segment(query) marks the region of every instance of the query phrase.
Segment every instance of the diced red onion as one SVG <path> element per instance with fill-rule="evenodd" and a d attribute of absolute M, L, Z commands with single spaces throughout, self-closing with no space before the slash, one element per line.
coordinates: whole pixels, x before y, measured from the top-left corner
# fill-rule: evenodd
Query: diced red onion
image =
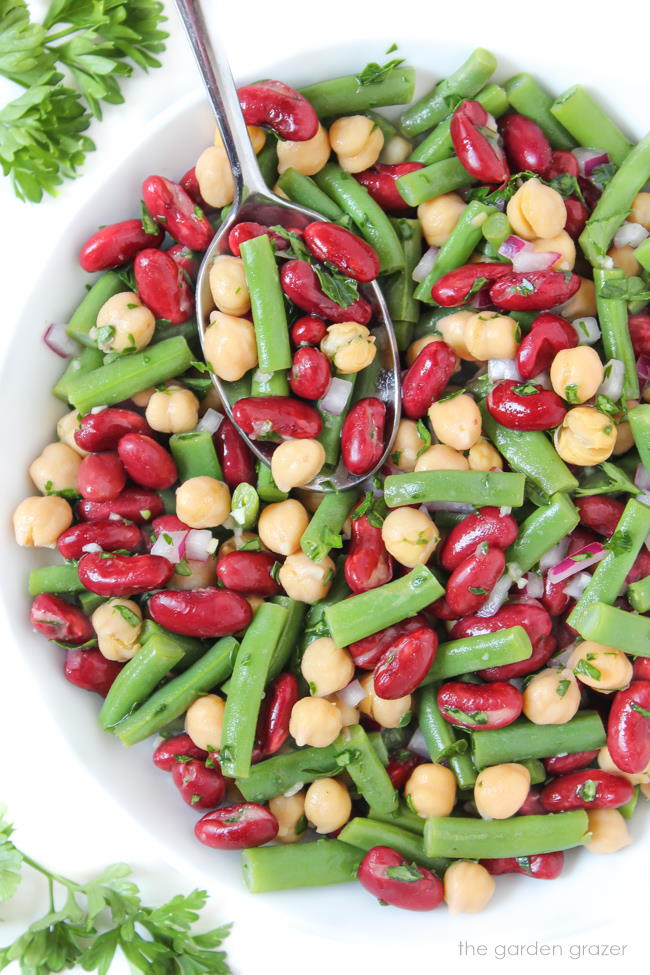
<path fill-rule="evenodd" d="M 192 529 L 186 534 L 185 545 L 185 555 L 188 560 L 197 561 L 207 561 L 210 556 L 216 551 L 218 544 L 217 539 L 213 537 L 212 533 L 206 529 Z"/>
<path fill-rule="evenodd" d="M 512 578 L 506 573 L 497 581 L 484 604 L 477 610 L 476 615 L 484 618 L 493 616 L 507 600 L 508 594 L 512 584 Z"/>
<path fill-rule="evenodd" d="M 545 389 L 552 389 L 552 385 L 548 371 L 545 371 L 540 373 L 536 376 L 531 379 L 530 382 L 535 385 L 538 385 Z"/>
<path fill-rule="evenodd" d="M 595 564 L 602 560 L 606 554 L 606 550 L 602 544 L 598 542 L 594 542 L 580 549 L 549 570 L 548 575 L 549 581 L 553 583 L 558 583 L 582 571 L 586 568 Z"/>
<path fill-rule="evenodd" d="M 99 553 L 103 552 L 102 547 L 97 543 L 89 542 L 81 548 L 84 553 Z"/>
<path fill-rule="evenodd" d="M 502 517 L 509 515 L 512 511 L 512 507 L 508 506 L 501 506 L 499 510 L 499 514 L 501 518 Z"/>
<path fill-rule="evenodd" d="M 67 325 L 63 323 L 49 323 L 43 335 L 43 341 L 47 347 L 61 358 L 69 358 L 75 355 L 79 350 L 79 344 L 66 333 Z"/>
<path fill-rule="evenodd" d="M 196 431 L 205 431 L 213 435 L 217 432 L 224 418 L 223 414 L 217 411 L 212 408 L 208 408 L 197 424 Z"/>
<path fill-rule="evenodd" d="M 597 343 L 601 336 L 598 320 L 592 316 L 574 319 L 571 323 L 576 331 L 580 345 L 593 345 Z"/>
<path fill-rule="evenodd" d="M 619 228 L 614 237 L 614 246 L 618 248 L 628 246 L 637 247 L 650 235 L 648 230 L 641 224 L 629 221 L 625 221 Z"/>
<path fill-rule="evenodd" d="M 251 438 L 254 440 L 260 440 L 267 436 L 272 430 L 272 422 L 268 419 L 255 421 L 251 425 Z"/>
<path fill-rule="evenodd" d="M 427 502 L 420 506 L 420 507 L 428 512 L 441 512 L 464 513 L 471 513 L 474 509 L 472 505 L 458 502 L 435 501 L 433 502 Z"/>
<path fill-rule="evenodd" d="M 544 593 L 544 583 L 541 576 L 532 572 L 528 572 L 525 578 L 526 582 L 525 589 L 521 594 L 524 596 L 535 599 L 541 598 Z"/>
<path fill-rule="evenodd" d="M 580 599 L 587 585 L 591 582 L 592 576 L 586 572 L 581 572 L 570 580 L 563 589 L 563 592 L 567 595 L 575 599 Z"/>
<path fill-rule="evenodd" d="M 337 697 L 346 705 L 350 707 L 357 707 L 360 701 L 364 699 L 367 695 L 359 680 L 352 680 L 348 685 L 338 692 Z"/>
<path fill-rule="evenodd" d="M 513 270 L 518 273 L 529 273 L 550 270 L 561 257 L 561 253 L 557 252 L 539 252 L 526 250 L 520 252 L 513 257 Z"/>
<path fill-rule="evenodd" d="M 643 385 L 647 384 L 650 380 L 650 357 L 642 355 L 637 359 L 636 366 L 640 383 Z"/>
<path fill-rule="evenodd" d="M 115 521 L 121 521 L 123 520 L 121 515 L 116 512 L 111 512 L 108 516 L 108 520 Z"/>
<path fill-rule="evenodd" d="M 96 406 L 91 409 L 90 413 L 94 415 L 98 414 L 104 411 L 108 408 L 106 404 L 102 405 Z"/>
<path fill-rule="evenodd" d="M 440 247 L 431 246 L 424 254 L 413 270 L 412 275 L 412 279 L 416 282 L 420 283 L 426 278 L 433 268 L 437 259 Z"/>
<path fill-rule="evenodd" d="M 650 490 L 650 474 L 642 464 L 639 464 L 636 469 L 634 479 L 634 484 L 643 492 Z"/>
<path fill-rule="evenodd" d="M 512 261 L 516 255 L 525 250 L 531 250 L 531 243 L 515 235 L 511 234 L 503 242 L 498 249 L 498 254 Z"/>
<path fill-rule="evenodd" d="M 609 163 L 609 155 L 600 149 L 589 147 L 578 147 L 571 152 L 577 160 L 580 175 L 589 178 L 593 172 L 594 169 L 602 165 Z"/>
<path fill-rule="evenodd" d="M 318 402 L 320 409 L 333 415 L 340 416 L 346 407 L 351 393 L 352 385 L 350 381 L 342 379 L 338 377 L 333 377 L 325 394 Z"/>
<path fill-rule="evenodd" d="M 503 379 L 513 379 L 521 382 L 521 376 L 517 367 L 516 359 L 492 359 L 488 361 L 488 376 L 491 381 L 497 381 Z"/>
<path fill-rule="evenodd" d="M 606 364 L 604 368 L 604 377 L 603 381 L 596 392 L 605 396 L 614 401 L 619 400 L 622 395 L 625 369 L 622 361 L 615 359 L 611 359 Z"/>
<path fill-rule="evenodd" d="M 556 566 L 564 560 L 568 549 L 569 541 L 568 537 L 566 537 L 542 555 L 539 561 L 540 570 L 544 571 Z"/>
<path fill-rule="evenodd" d="M 421 730 L 418 728 L 414 733 L 406 746 L 407 749 L 429 760 L 430 760 L 430 753 Z"/>
<path fill-rule="evenodd" d="M 490 296 L 490 286 L 488 285 L 480 289 L 472 299 L 472 306 L 480 310 L 491 307 L 493 303 Z"/>
<path fill-rule="evenodd" d="M 163 531 L 158 536 L 154 544 L 151 549 L 151 554 L 160 556 L 175 564 L 181 561 L 184 556 L 187 531 L 177 531 L 167 532 Z"/>

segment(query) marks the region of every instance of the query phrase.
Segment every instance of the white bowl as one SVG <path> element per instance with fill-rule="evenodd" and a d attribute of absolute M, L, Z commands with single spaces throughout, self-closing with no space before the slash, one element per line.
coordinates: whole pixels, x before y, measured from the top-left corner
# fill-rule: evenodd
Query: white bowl
<path fill-rule="evenodd" d="M 194 876 L 244 914 L 250 897 L 243 886 L 239 855 L 210 850 L 199 844 L 192 831 L 197 814 L 180 802 L 172 783 L 152 765 L 150 742 L 128 750 L 97 726 L 98 697 L 80 692 L 62 678 L 60 653 L 29 629 L 26 579 L 30 568 L 53 561 L 52 552 L 17 549 L 9 528 L 11 511 L 33 488 L 25 473 L 30 462 L 53 436 L 56 421 L 65 409 L 48 391 L 62 369 L 61 362 L 39 341 L 45 321 L 66 321 L 88 281 L 75 260 L 80 244 L 99 225 L 132 216 L 138 212 L 141 180 L 153 171 L 178 179 L 193 163 L 203 147 L 212 141 L 213 121 L 205 99 L 198 93 L 173 105 L 155 119 L 98 191 L 87 199 L 51 249 L 13 335 L 2 369 L 2 443 L 11 450 L 13 478 L 5 479 L 3 497 L 4 558 L 0 562 L 0 591 L 7 624 L 14 638 L 4 653 L 24 659 L 47 707 L 56 715 L 72 749 L 91 774 L 140 825 L 149 823 L 165 859 Z M 640 894 L 639 857 L 650 848 L 642 826 L 648 826 L 647 808 L 636 815 L 632 824 L 635 846 L 605 860 L 585 852 L 568 854 L 564 875 L 554 883 L 536 883 L 521 877 L 499 877 L 495 899 L 484 913 L 471 918 L 450 916 L 445 910 L 429 915 L 392 912 L 392 923 L 385 925 L 386 912 L 356 884 L 255 896 L 257 906 L 279 921 L 331 939 L 355 940 L 361 931 L 371 930 L 376 944 L 406 940 L 411 945 L 430 944 L 432 930 L 442 930 L 449 943 L 464 938 L 484 942 L 515 930 L 520 941 L 568 937 L 634 913 Z M 297 85 L 319 78 L 354 71 L 379 55 L 395 38 L 337 46 L 335 57 L 331 50 L 316 50 L 258 69 L 257 77 L 276 77 Z M 435 54 L 436 77 L 444 76 L 468 54 L 471 45 L 466 40 L 431 43 L 400 41 L 400 53 L 418 68 L 418 94 L 430 87 L 433 76 L 428 68 Z M 501 79 L 519 70 L 536 71 L 556 92 L 579 79 L 597 86 L 601 70 L 597 59 L 585 56 L 578 75 L 575 64 L 548 68 L 543 51 L 518 63 L 499 52 Z M 616 116 L 634 135 L 642 134 L 646 109 L 641 67 L 627 66 L 638 71 L 638 85 L 629 76 L 604 79 L 604 104 L 617 106 Z M 10 406 L 21 402 L 19 416 Z"/>

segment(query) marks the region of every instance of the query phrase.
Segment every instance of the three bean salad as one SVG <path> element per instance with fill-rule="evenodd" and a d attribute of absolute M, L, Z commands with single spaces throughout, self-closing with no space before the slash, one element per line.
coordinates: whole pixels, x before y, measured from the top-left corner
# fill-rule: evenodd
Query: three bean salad
<path fill-rule="evenodd" d="M 31 624 L 61 655 L 65 679 L 103 698 L 98 722 L 127 747 L 150 738 L 156 766 L 169 774 L 169 791 L 196 811 L 196 841 L 219 850 L 243 850 L 244 879 L 252 893 L 358 881 L 381 902 L 412 910 L 480 911 L 490 902 L 500 873 L 550 880 L 561 874 L 567 849 L 610 855 L 630 843 L 628 825 L 640 795 L 650 799 L 650 196 L 650 134 L 634 145 L 580 85 L 553 99 L 529 73 L 494 83 L 495 56 L 481 48 L 414 104 L 415 71 L 399 58 L 296 91 L 276 79 L 242 87 L 239 99 L 262 173 L 276 192 L 323 215 L 303 229 L 237 222 L 208 272 L 214 308 L 201 346 L 194 313 L 194 284 L 201 258 L 234 200 L 234 179 L 219 135 L 185 175 L 148 175 L 142 185 L 142 216 L 100 228 L 80 248 L 80 267 L 97 275 L 66 325 L 51 324 L 44 341 L 68 362 L 52 393 L 67 406 L 53 438 L 28 468 L 36 491 L 13 514 L 17 544 L 57 550 L 56 563 L 30 571 Z M 377 278 L 385 296 L 402 358 L 401 415 L 395 443 L 388 443 L 385 405 L 376 395 L 382 356 L 365 287 Z M 366 480 L 347 491 L 326 488 L 337 464 Z M 268 449 L 269 463 L 256 461 L 241 432 Z M 225 411 L 210 374 L 227 389 L 234 423 Z M 394 122 L 375 110 L 383 106 L 405 106 Z M 305 488 L 316 475 L 326 480 L 320 494 Z"/>

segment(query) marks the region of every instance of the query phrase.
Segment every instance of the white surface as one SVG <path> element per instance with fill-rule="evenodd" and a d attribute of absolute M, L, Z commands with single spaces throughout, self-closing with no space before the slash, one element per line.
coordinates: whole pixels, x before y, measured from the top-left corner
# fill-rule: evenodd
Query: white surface
<path fill-rule="evenodd" d="M 9 801 L 21 845 L 62 872 L 84 875 L 117 858 L 132 863 L 151 901 L 193 886 L 202 869 L 201 884 L 214 886 L 214 921 L 236 921 L 228 949 L 236 972 L 301 972 L 308 957 L 310 971 L 318 973 L 336 965 L 344 974 L 366 965 L 378 975 L 420 958 L 429 967 L 446 955 L 460 971 L 477 964 L 458 960 L 458 937 L 476 943 L 550 941 L 627 943 L 626 958 L 640 957 L 641 937 L 637 927 L 642 901 L 639 871 L 635 869 L 640 847 L 606 861 L 582 856 L 557 883 L 537 885 L 522 878 L 502 878 L 493 908 L 480 918 L 452 919 L 443 911 L 422 917 L 381 910 L 352 889 L 258 898 L 226 891 L 221 854 L 190 844 L 191 811 L 180 808 L 163 777 L 143 756 L 128 754 L 119 777 L 109 770 L 117 755 L 113 741 L 97 737 L 91 723 L 97 700 L 52 679 L 50 711 L 30 673 L 34 654 L 44 654 L 37 673 L 48 678 L 48 644 L 32 637 L 23 621 L 28 602 L 21 595 L 23 574 L 32 558 L 9 548 L 3 561 L 3 592 L 20 623 L 18 641 L 1 620 L 4 653 L 0 697 L 0 794 Z M 586 25 L 584 11 L 563 9 L 560 20 L 541 20 L 542 12 L 521 19 L 486 16 L 486 3 L 465 3 L 462 23 L 422 0 L 399 9 L 399 26 L 395 21 L 395 3 L 377 2 L 357 8 L 338 0 L 310 13 L 253 1 L 246 5 L 245 44 L 237 5 L 220 6 L 218 24 L 236 72 L 255 74 L 256 67 L 314 45 L 347 43 L 341 70 L 381 57 L 388 43 L 408 34 L 429 40 L 437 56 L 431 71 L 444 75 L 477 43 L 494 49 L 507 69 L 530 69 L 548 77 L 557 91 L 578 80 L 594 85 L 638 134 L 648 127 L 647 109 L 638 94 L 645 89 L 642 29 L 635 32 L 633 3 L 619 3 L 615 18 L 608 14 L 606 39 L 599 24 Z M 127 105 L 107 112 L 107 119 L 94 134 L 101 150 L 90 157 L 84 176 L 55 199 L 32 208 L 14 201 L 6 180 L 0 184 L 1 246 L 5 304 L 0 353 L 41 270 L 58 248 L 56 271 L 63 280 L 73 272 L 73 246 L 106 219 L 127 215 L 129 200 L 109 193 L 66 234 L 68 244 L 60 244 L 61 231 L 116 167 L 131 168 L 132 202 L 136 202 L 143 161 L 123 163 L 152 117 L 197 85 L 194 68 L 174 18 L 165 67 L 147 78 L 139 76 L 127 84 Z M 27 325 L 34 335 L 33 347 L 23 342 L 24 359 L 13 352 L 2 386 L 3 441 L 19 469 L 46 437 L 37 421 L 48 406 L 40 377 L 56 368 L 38 343 L 43 317 L 62 300 L 54 282 L 38 289 L 36 312 Z M 165 851 L 149 834 L 179 836 L 169 859 L 194 858 L 194 874 L 182 876 L 165 863 Z M 189 166 L 202 137 L 181 128 L 168 150 Z M 138 788 L 131 805 L 141 820 L 155 823 L 153 830 L 140 829 L 96 780 L 97 776 L 121 796 Z M 27 486 L 20 469 L 4 479 L 3 522 Z M 17 900 L 1 912 L 5 920 L 30 918 L 35 888 L 26 886 Z M 297 56 L 287 80 L 319 77 L 316 58 Z M 554 965 L 578 967 L 566 946 Z M 572 37 L 592 35 L 592 46 L 581 53 Z M 549 51 L 567 51 L 565 64 L 549 65 Z M 150 169 L 175 175 L 156 154 Z M 357 40 L 378 37 L 371 49 L 358 51 Z M 0 942 L 6 942 L 18 929 L 0 928 Z M 612 964 L 612 959 L 590 960 L 590 970 Z M 489 952 L 478 961 L 492 968 Z M 71 720 L 76 731 L 70 742 Z"/>

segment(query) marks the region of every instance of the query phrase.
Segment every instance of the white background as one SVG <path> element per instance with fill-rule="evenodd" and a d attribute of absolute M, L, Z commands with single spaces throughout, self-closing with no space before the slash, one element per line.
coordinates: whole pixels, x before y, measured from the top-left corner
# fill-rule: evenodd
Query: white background
<path fill-rule="evenodd" d="M 213 28 L 220 32 L 236 74 L 254 71 L 256 64 L 299 51 L 304 46 L 396 34 L 436 37 L 438 30 L 467 41 L 467 47 L 481 45 L 506 53 L 519 68 L 553 59 L 570 66 L 574 50 L 587 48 L 603 73 L 603 92 L 625 97 L 625 64 L 647 60 L 648 9 L 630 0 L 616 3 L 512 4 L 507 7 L 487 0 L 443 4 L 416 0 L 329 0 L 325 3 L 275 4 L 260 0 L 224 4 L 205 0 Z M 18 823 L 17 843 L 59 872 L 84 877 L 117 859 L 131 863 L 150 904 L 193 886 L 192 881 L 167 867 L 149 833 L 131 820 L 94 783 L 63 740 L 54 718 L 30 688 L 29 673 L 20 667 L 2 670 L 0 684 L 0 797 L 9 803 L 11 817 Z M 2 282 L 0 353 L 34 277 L 55 247 L 59 230 L 135 139 L 144 124 L 178 97 L 197 87 L 198 77 L 170 3 L 170 38 L 163 68 L 146 77 L 139 73 L 125 85 L 126 105 L 106 110 L 106 121 L 90 130 L 100 150 L 89 157 L 81 178 L 38 206 L 23 205 L 13 197 L 8 181 L 0 179 L 0 263 Z M 358 946 L 325 941 L 295 930 L 272 928 L 264 919 L 251 896 L 244 914 L 225 903 L 214 903 L 207 919 L 213 923 L 236 922 L 228 947 L 233 970 L 241 975 L 319 973 L 336 969 L 343 975 L 366 968 L 374 975 L 409 969 L 427 973 L 446 961 L 456 971 L 538 969 L 601 971 L 622 963 L 611 959 L 570 961 L 566 945 L 563 961 L 459 961 L 456 946 L 444 942 L 444 915 L 432 915 L 431 954 L 416 959 L 399 938 L 399 912 L 387 911 L 385 921 L 395 929 L 395 950 L 373 951 L 372 931 L 359 931 Z M 647 920 L 641 918 L 646 894 L 637 916 L 582 938 L 583 942 L 627 944 L 626 964 L 647 960 Z M 29 879 L 11 904 L 2 906 L 0 944 L 13 939 L 41 907 L 40 886 Z M 6 634 L 0 619 L 0 660 Z M 20 409 L 20 404 L 2 402 L 2 410 Z M 607 887 L 607 862 L 603 861 L 603 890 Z M 648 865 L 639 863 L 639 871 L 646 877 Z M 467 938 L 471 941 L 471 917 L 467 920 Z M 567 82 L 580 79 L 568 72 Z M 37 13 L 46 5 L 34 2 Z M 117 962 L 114 971 L 126 970 Z"/>

